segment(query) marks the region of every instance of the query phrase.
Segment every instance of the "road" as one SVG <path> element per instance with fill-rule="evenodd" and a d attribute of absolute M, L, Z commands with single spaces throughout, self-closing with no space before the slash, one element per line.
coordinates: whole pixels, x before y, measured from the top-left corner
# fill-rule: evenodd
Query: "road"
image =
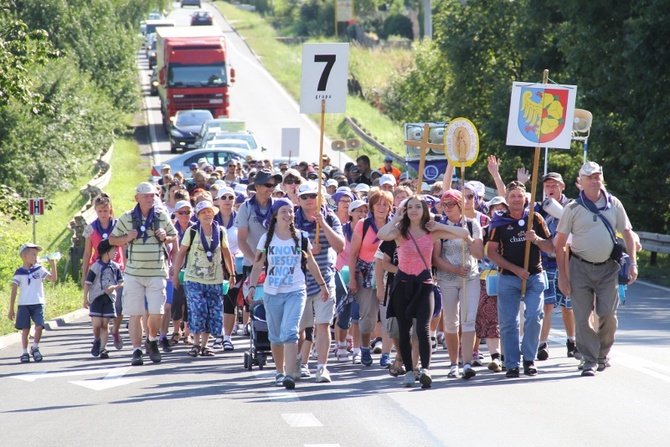
<path fill-rule="evenodd" d="M 332 384 L 316 384 L 313 379 L 300 381 L 293 392 L 271 386 L 272 366 L 247 372 L 243 368 L 243 352 L 249 341 L 240 335 L 233 338 L 237 350 L 210 358 L 188 358 L 186 345 L 180 345 L 159 364 L 130 367 L 130 350 L 112 351 L 109 361 L 90 357 L 91 329 L 87 317 L 46 333 L 42 343 L 43 363 L 19 364 L 20 344 L 14 343 L 0 351 L 0 431 L 4 445 L 17 445 L 38 436 L 53 445 L 168 445 L 189 442 L 194 445 L 323 446 L 377 446 L 400 445 L 463 446 L 485 442 L 497 445 L 591 446 L 668 445 L 670 405 L 670 290 L 637 283 L 629 289 L 627 302 L 619 311 L 620 326 L 612 356 L 612 367 L 592 378 L 580 378 L 576 360 L 566 358 L 559 314 L 555 313 L 550 343 L 550 360 L 538 362 L 539 376 L 508 380 L 481 367 L 473 380 L 447 379 L 448 355 L 442 348 L 434 355 L 432 369 L 435 382 L 431 390 L 401 388 L 402 378 L 393 378 L 376 364 L 368 368 L 350 363 L 337 363 L 331 355 Z"/>
<path fill-rule="evenodd" d="M 213 12 L 216 26 L 220 26 L 226 36 L 230 59 L 236 71 L 236 81 L 231 89 L 231 118 L 245 120 L 248 129 L 252 130 L 260 145 L 268 149 L 262 156 L 273 158 L 281 156 L 281 142 L 282 128 L 300 128 L 300 147 L 298 155 L 292 153 L 292 158 L 313 162 L 317 161 L 320 142 L 320 128 L 306 115 L 299 114 L 299 105 L 268 73 L 244 41 L 209 3 L 203 3 L 203 8 Z M 152 138 L 155 142 L 152 146 L 155 164 L 168 160 L 173 156 L 170 152 L 168 138 L 161 125 L 160 109 L 158 97 L 146 96 L 145 104 L 148 114 Z M 324 153 L 328 154 L 336 165 L 342 166 L 351 159 L 348 155 L 333 151 L 329 139 L 324 137 Z M 190 24 L 190 15 L 192 8 L 176 9 L 169 16 L 179 26 Z M 146 60 L 142 60 L 140 64 L 143 89 L 148 93 L 148 81 L 150 73 Z"/>

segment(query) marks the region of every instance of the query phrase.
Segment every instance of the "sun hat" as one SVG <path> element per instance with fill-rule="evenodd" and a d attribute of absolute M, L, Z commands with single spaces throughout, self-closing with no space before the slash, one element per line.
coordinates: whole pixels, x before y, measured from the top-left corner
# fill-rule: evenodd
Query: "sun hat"
<path fill-rule="evenodd" d="M 219 211 L 219 209 L 213 205 L 210 201 L 206 200 L 199 202 L 196 206 L 195 210 L 196 212 L 196 216 L 197 216 L 205 209 L 211 209 L 216 215 Z"/>

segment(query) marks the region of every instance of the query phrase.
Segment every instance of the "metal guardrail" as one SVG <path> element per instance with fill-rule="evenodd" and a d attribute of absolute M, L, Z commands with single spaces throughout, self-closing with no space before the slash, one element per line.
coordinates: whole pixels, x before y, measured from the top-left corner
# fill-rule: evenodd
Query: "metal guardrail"
<path fill-rule="evenodd" d="M 643 249 L 651 252 L 650 261 L 651 266 L 656 264 L 657 253 L 670 254 L 670 235 L 664 235 L 655 233 L 643 232 L 637 232 Z"/>

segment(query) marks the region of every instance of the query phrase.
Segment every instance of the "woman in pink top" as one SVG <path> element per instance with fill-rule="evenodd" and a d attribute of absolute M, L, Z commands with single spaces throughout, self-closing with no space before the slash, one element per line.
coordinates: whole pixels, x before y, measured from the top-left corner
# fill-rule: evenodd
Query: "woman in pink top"
<path fill-rule="evenodd" d="M 395 275 L 394 284 L 388 315 L 397 318 L 399 333 L 399 349 L 407 371 L 403 383 L 405 387 L 412 387 L 416 378 L 409 372 L 413 369 L 410 331 L 415 318 L 421 367 L 419 380 L 423 388 L 430 388 L 432 381 L 429 369 L 431 355 L 430 324 L 434 307 L 433 282 L 430 263 L 434 242 L 443 239 L 461 238 L 472 244 L 468 230 L 460 227 L 449 226 L 435 222 L 431 217 L 428 206 L 423 196 L 413 196 L 398 207 L 395 217 L 378 231 L 377 236 L 383 240 L 395 240 L 398 247 L 398 271 Z"/>
<path fill-rule="evenodd" d="M 356 300 L 359 306 L 359 327 L 361 334 L 361 363 L 366 366 L 372 365 L 373 361 L 370 350 L 370 339 L 377 322 L 380 302 L 376 298 L 376 288 L 373 283 L 375 254 L 380 241 L 377 237 L 378 229 L 385 225 L 390 219 L 393 203 L 393 195 L 389 192 L 374 188 L 368 196 L 368 202 L 371 215 L 357 223 L 352 236 L 350 249 L 349 264 L 350 279 L 349 290 L 356 294 Z"/>

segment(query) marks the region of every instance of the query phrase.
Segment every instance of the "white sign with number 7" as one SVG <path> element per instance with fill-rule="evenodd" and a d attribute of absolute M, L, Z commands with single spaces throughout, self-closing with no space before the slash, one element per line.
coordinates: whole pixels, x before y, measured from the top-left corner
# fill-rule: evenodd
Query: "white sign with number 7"
<path fill-rule="evenodd" d="M 321 113 L 321 105 L 324 98 L 326 104 L 325 113 L 346 113 L 346 107 L 349 49 L 349 43 L 330 43 L 328 44 L 303 44 L 302 60 L 300 110 L 301 113 Z"/>

